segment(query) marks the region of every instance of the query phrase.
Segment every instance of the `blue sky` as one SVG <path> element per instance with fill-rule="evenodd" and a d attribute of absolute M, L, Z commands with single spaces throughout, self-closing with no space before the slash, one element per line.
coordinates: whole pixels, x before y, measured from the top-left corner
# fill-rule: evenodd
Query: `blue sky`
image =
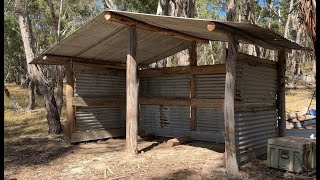
<path fill-rule="evenodd" d="M 96 4 L 97 6 L 102 8 L 103 6 L 103 5 L 102 1 L 98 1 Z"/>

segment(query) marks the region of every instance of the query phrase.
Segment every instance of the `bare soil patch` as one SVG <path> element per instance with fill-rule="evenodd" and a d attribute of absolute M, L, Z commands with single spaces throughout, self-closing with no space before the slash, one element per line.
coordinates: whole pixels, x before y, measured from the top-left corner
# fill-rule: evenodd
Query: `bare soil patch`
<path fill-rule="evenodd" d="M 125 139 L 111 139 L 103 141 L 84 143 L 69 146 L 65 145 L 61 137 L 53 137 L 27 136 L 5 142 L 5 178 L 8 179 L 155 179 L 227 179 L 223 165 L 224 144 L 220 144 L 196 141 L 187 144 L 170 147 L 165 146 L 166 138 L 159 138 L 149 141 L 139 141 L 139 154 L 135 156 L 127 155 L 124 150 L 125 146 Z M 299 175 L 267 168 L 266 160 L 256 160 L 241 167 L 241 174 L 240 179 L 299 179 L 303 177 L 305 179 L 313 179 L 305 175 Z"/>

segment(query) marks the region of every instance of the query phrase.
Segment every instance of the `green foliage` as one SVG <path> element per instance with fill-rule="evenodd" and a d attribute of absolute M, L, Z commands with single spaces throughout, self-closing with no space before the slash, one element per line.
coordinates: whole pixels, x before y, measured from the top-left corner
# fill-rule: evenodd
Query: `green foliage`
<path fill-rule="evenodd" d="M 19 30 L 19 26 L 15 17 L 12 15 L 7 14 L 4 18 L 4 31 L 5 35 L 4 38 L 4 77 L 7 82 L 14 82 L 19 83 L 20 77 L 20 75 L 25 74 L 26 68 L 26 63 L 24 53 L 23 44 L 21 38 L 21 36 Z"/>

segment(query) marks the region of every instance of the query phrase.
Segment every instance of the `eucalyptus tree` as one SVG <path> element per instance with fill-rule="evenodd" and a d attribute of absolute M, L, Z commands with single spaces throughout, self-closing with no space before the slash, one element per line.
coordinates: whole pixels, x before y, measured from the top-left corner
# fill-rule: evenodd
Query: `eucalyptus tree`
<path fill-rule="evenodd" d="M 96 5 L 96 1 L 81 1 L 69 0 L 64 4 L 65 6 L 62 11 L 62 5 L 63 1 L 55 2 L 57 1 L 47 1 L 41 0 L 37 1 L 19 0 L 15 0 L 15 5 L 16 15 L 20 29 L 21 39 L 22 39 L 27 67 L 28 77 L 30 77 L 30 81 L 37 87 L 39 93 L 44 96 L 45 107 L 47 111 L 47 120 L 49 128 L 49 133 L 61 133 L 62 129 L 60 119 L 59 109 L 54 94 L 55 85 L 57 81 L 56 72 L 55 74 L 56 67 L 52 66 L 42 66 L 29 64 L 32 60 L 36 56 L 45 49 L 69 34 L 72 31 L 82 25 L 85 21 L 101 12 Z M 34 96 L 34 91 L 31 89 L 30 97 Z M 57 14 L 58 19 L 52 15 Z"/>

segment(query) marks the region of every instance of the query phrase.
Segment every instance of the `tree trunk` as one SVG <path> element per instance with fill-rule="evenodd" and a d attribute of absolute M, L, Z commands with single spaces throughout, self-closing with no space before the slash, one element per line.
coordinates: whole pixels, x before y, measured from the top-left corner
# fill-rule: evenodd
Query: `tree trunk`
<path fill-rule="evenodd" d="M 31 79 L 39 89 L 44 96 L 44 99 L 47 112 L 47 120 L 49 128 L 49 133 L 57 133 L 55 134 L 61 133 L 62 128 L 61 127 L 60 119 L 56 103 L 54 96 L 53 90 L 49 83 L 45 79 L 39 67 L 29 64 L 33 60 L 34 56 L 34 52 L 32 40 L 31 27 L 28 28 L 27 25 L 29 23 L 25 22 L 25 18 L 30 21 L 28 14 L 26 3 L 24 0 L 16 0 L 16 10 L 18 17 L 18 21 L 25 52 L 26 56 L 27 65 L 29 76 L 30 74 Z"/>
<path fill-rule="evenodd" d="M 48 133 L 60 134 L 62 132 L 62 128 L 58 111 L 57 105 L 55 100 L 53 91 L 51 87 L 49 86 L 48 86 L 44 88 L 45 92 L 44 93 L 45 107 L 47 111 L 47 120 L 48 126 L 49 128 Z"/>
<path fill-rule="evenodd" d="M 234 21 L 236 17 L 236 12 L 237 0 L 230 0 L 228 5 L 227 12 L 227 21 Z M 224 43 L 223 41 L 221 56 L 220 55 L 221 59 L 221 63 L 224 64 L 225 64 L 227 48 L 228 47 L 227 43 Z"/>
<path fill-rule="evenodd" d="M 29 103 L 27 109 L 29 110 L 33 110 L 35 107 L 35 83 L 33 81 L 29 81 Z"/>
<path fill-rule="evenodd" d="M 61 116 L 61 114 L 63 103 L 64 102 L 63 99 L 63 84 L 64 74 L 65 72 L 63 67 L 61 66 L 57 66 L 58 77 L 57 78 L 57 88 L 56 101 L 59 115 Z"/>
<path fill-rule="evenodd" d="M 174 1 L 170 1 L 171 10 L 170 14 L 176 17 L 183 17 L 194 18 L 195 3 L 194 0 L 176 0 Z M 184 66 L 188 65 L 189 61 L 189 55 L 188 50 L 184 50 L 178 53 L 177 52 L 178 64 L 180 66 Z"/>
<path fill-rule="evenodd" d="M 8 99 L 11 101 L 12 105 L 14 111 L 18 110 L 22 110 L 22 108 L 17 101 L 16 102 L 13 96 L 6 87 L 4 84 L 4 91 Z"/>
<path fill-rule="evenodd" d="M 56 16 L 53 5 L 52 0 L 48 0 L 46 1 L 49 7 L 52 21 L 53 21 L 52 26 L 52 28 L 54 33 L 55 41 L 58 42 L 60 41 L 60 31 L 61 21 L 63 10 L 63 0 L 60 0 L 59 13 L 58 17 Z M 58 110 L 59 115 L 61 115 L 61 112 L 63 104 L 63 80 L 65 72 L 64 73 L 64 68 L 61 66 L 56 66 L 56 69 L 55 67 L 57 74 L 56 81 L 53 81 L 57 83 L 57 87 L 56 102 Z"/>
<path fill-rule="evenodd" d="M 291 14 L 292 13 L 288 14 L 287 20 L 285 26 L 284 37 L 287 38 L 288 38 L 289 25 L 290 23 L 291 18 Z M 291 0 L 290 3 L 289 12 L 291 12 L 293 8 L 293 0 Z"/>

